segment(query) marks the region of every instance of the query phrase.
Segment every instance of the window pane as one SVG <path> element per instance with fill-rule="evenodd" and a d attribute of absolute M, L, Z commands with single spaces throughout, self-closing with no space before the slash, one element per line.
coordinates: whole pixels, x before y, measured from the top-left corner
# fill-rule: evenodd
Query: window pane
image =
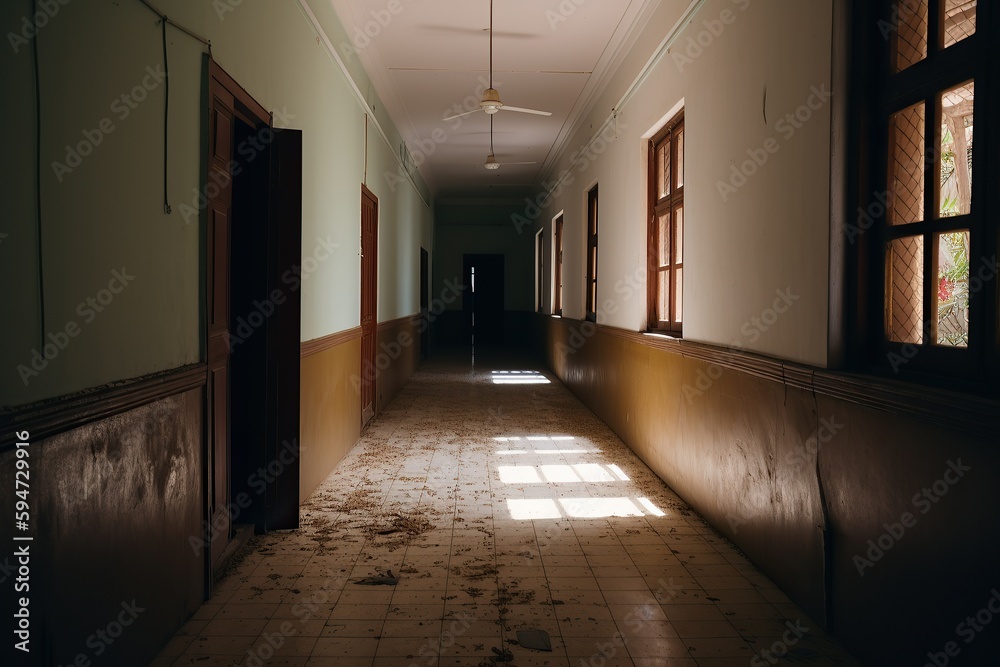
<path fill-rule="evenodd" d="M 887 335 L 891 341 L 923 344 L 923 288 L 924 268 L 922 235 L 892 240 L 887 251 L 886 320 Z"/>
<path fill-rule="evenodd" d="M 682 129 L 675 133 L 676 151 L 676 159 L 675 166 L 676 178 L 675 187 L 680 188 L 684 187 L 684 130 Z"/>
<path fill-rule="evenodd" d="M 658 215 L 658 233 L 659 245 L 658 266 L 668 266 L 671 264 L 670 253 L 670 236 L 669 213 Z"/>
<path fill-rule="evenodd" d="M 658 273 L 657 311 L 657 317 L 659 321 L 665 322 L 669 320 L 670 275 L 670 270 L 663 270 Z"/>
<path fill-rule="evenodd" d="M 679 206 L 674 209 L 674 230 L 675 234 L 674 253 L 674 262 L 679 263 L 683 262 L 683 206 Z"/>
<path fill-rule="evenodd" d="M 924 59 L 927 55 L 928 33 L 928 0 L 901 0 L 892 4 L 892 11 L 889 21 L 889 28 L 895 32 L 889 34 L 892 40 L 893 48 L 892 60 L 897 72 L 902 70 Z"/>
<path fill-rule="evenodd" d="M 974 34 L 976 30 L 976 22 L 977 4 L 976 0 L 946 0 L 944 10 L 944 44 L 946 48 Z"/>
<path fill-rule="evenodd" d="M 909 108 L 899 111 L 890 117 L 890 147 L 889 184 L 892 203 L 889 212 L 889 222 L 893 225 L 922 221 L 924 217 L 924 189 L 925 145 L 924 136 L 925 104 L 920 103 Z"/>
<path fill-rule="evenodd" d="M 658 169 L 657 179 L 658 187 L 658 199 L 661 199 L 670 193 L 670 189 L 671 177 L 669 149 L 670 145 L 669 140 L 665 140 L 656 148 Z"/>
<path fill-rule="evenodd" d="M 952 90 L 941 93 L 940 100 L 942 114 L 940 175 L 940 216 L 945 217 L 970 213 L 972 197 L 972 166 L 974 82 L 970 82 Z"/>
<path fill-rule="evenodd" d="M 673 310 L 673 318 L 675 323 L 680 324 L 682 321 L 682 284 L 683 268 L 675 268 L 674 273 Z"/>
<path fill-rule="evenodd" d="M 938 254 L 938 273 L 936 287 L 935 304 L 937 327 L 937 343 L 941 345 L 967 347 L 969 332 L 969 311 L 970 293 L 969 288 L 970 266 L 969 261 L 970 237 L 969 230 L 937 234 Z"/>

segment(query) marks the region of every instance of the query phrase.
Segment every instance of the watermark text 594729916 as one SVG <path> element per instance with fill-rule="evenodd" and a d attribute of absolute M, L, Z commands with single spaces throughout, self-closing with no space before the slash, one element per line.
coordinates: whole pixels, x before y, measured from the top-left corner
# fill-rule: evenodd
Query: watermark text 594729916
<path fill-rule="evenodd" d="M 16 611 L 13 616 L 15 626 L 13 632 L 15 638 L 14 647 L 26 653 L 30 652 L 30 632 L 31 628 L 30 615 L 30 544 L 32 537 L 28 534 L 31 523 L 29 496 L 30 492 L 30 435 L 28 431 L 16 432 L 14 502 L 14 538 L 13 551 L 16 562 L 17 569 L 13 584 Z"/>

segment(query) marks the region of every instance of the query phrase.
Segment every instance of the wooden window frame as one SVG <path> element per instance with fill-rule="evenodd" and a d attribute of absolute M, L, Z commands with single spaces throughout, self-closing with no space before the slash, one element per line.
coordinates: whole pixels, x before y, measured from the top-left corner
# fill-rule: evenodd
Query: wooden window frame
<path fill-rule="evenodd" d="M 587 193 L 586 231 L 587 247 L 586 265 L 587 269 L 586 280 L 586 307 L 585 320 L 597 322 L 597 290 L 598 268 L 597 263 L 599 212 L 599 206 L 598 185 L 596 183 Z"/>
<path fill-rule="evenodd" d="M 969 347 L 952 347 L 936 344 L 934 302 L 937 254 L 933 239 L 940 233 L 961 230 L 970 231 L 970 283 L 981 267 L 998 256 L 998 229 L 1000 225 L 1000 193 L 995 186 L 1000 175 L 1000 130 L 992 126 L 1000 101 L 1000 69 L 989 41 L 1000 35 L 1000 8 L 994 3 L 978 3 L 975 34 L 944 49 L 944 0 L 929 0 L 927 57 L 897 73 L 892 62 L 894 33 L 894 0 L 856 0 L 851 91 L 850 126 L 853 172 L 849 173 L 847 243 L 856 245 L 848 260 L 848 298 L 856 304 L 847 313 L 848 366 L 856 370 L 955 389 L 998 391 L 993 378 L 1000 369 L 1000 303 L 995 274 L 970 295 Z M 977 89 L 974 114 L 982 123 L 973 148 L 971 213 L 949 217 L 938 217 L 941 109 L 938 100 L 941 93 L 973 80 Z M 885 209 L 891 207 L 890 180 L 890 117 L 895 113 L 923 102 L 925 107 L 924 221 L 890 225 Z M 890 342 L 886 324 L 886 250 L 893 239 L 920 235 L 924 240 L 924 267 L 923 286 L 924 340 L 921 344 Z"/>
<path fill-rule="evenodd" d="M 535 270 L 536 282 L 536 313 L 544 313 L 544 280 L 545 276 L 544 249 L 544 229 L 540 229 L 535 236 L 536 246 L 536 266 Z"/>
<path fill-rule="evenodd" d="M 553 254 L 554 252 L 553 263 L 554 270 L 553 279 L 553 286 L 554 290 L 552 315 L 562 316 L 563 276 L 563 233 L 564 217 L 561 212 L 556 218 L 554 222 L 554 231 L 553 235 L 554 243 Z"/>
<path fill-rule="evenodd" d="M 683 161 L 683 155 L 678 155 L 677 135 L 684 132 L 684 112 L 682 108 L 648 143 L 648 169 L 647 268 L 648 330 L 666 333 L 680 337 L 683 333 L 683 313 L 679 320 L 675 318 L 676 311 L 674 299 L 678 268 L 683 272 L 683 249 L 679 261 L 674 261 L 673 256 L 677 241 L 674 212 L 684 208 L 684 185 L 677 186 L 674 180 L 678 163 Z M 658 169 L 656 157 L 659 149 L 665 142 L 670 144 L 670 173 L 671 185 L 670 192 L 663 197 L 658 197 L 659 187 Z M 658 220 L 663 214 L 667 215 L 668 223 L 670 266 L 662 266 L 659 260 L 660 236 Z M 666 319 L 662 318 L 658 308 L 660 293 L 660 273 L 669 273 L 669 282 Z"/>

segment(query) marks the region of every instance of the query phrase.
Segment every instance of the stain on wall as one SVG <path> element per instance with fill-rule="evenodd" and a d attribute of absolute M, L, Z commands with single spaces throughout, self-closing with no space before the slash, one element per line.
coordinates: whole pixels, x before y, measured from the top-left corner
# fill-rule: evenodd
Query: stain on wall
<path fill-rule="evenodd" d="M 179 625 L 200 606 L 204 596 L 204 560 L 199 550 L 204 508 L 202 459 L 203 391 L 195 388 L 29 445 L 31 529 L 29 600 L 31 634 L 30 655 L 16 653 L 8 664 L 52 665 L 61 664 L 93 664 L 147 664 Z M 16 456 L 13 449 L 0 453 L 0 487 L 13 493 Z M 13 595 L 4 594 L 4 618 L 12 618 Z M 4 522 L 4 545 L 12 544 L 8 522 Z M 11 642 L 4 642 L 4 652 L 11 650 Z"/>

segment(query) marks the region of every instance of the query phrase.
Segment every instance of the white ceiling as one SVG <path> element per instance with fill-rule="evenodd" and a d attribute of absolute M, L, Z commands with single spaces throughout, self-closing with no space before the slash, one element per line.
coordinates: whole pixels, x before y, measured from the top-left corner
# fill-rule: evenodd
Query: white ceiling
<path fill-rule="evenodd" d="M 602 88 L 622 46 L 652 0 L 494 0 L 494 85 L 505 105 L 550 111 L 553 115 L 545 117 L 502 110 L 493 116 L 496 161 L 535 161 L 534 165 L 506 165 L 492 172 L 482 167 L 489 150 L 490 118 L 483 110 L 451 122 L 442 119 L 459 111 L 475 109 L 489 81 L 489 0 L 331 0 L 348 34 L 374 34 L 367 46 L 358 38 L 358 55 L 378 94 L 418 163 L 427 154 L 418 169 L 438 202 L 496 198 L 519 198 L 529 193 L 577 122 Z"/>

